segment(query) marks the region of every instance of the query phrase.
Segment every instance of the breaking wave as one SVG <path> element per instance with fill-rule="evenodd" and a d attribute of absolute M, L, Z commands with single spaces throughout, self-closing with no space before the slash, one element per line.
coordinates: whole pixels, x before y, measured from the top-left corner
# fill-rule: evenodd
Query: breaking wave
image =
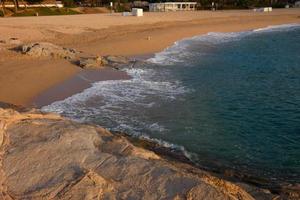
<path fill-rule="evenodd" d="M 64 100 L 55 102 L 42 108 L 43 111 L 54 112 L 81 122 L 94 121 L 100 116 L 101 122 L 104 121 L 104 124 L 112 130 L 117 131 L 122 131 L 127 132 L 133 135 L 140 135 L 146 126 L 149 131 L 160 132 L 165 131 L 165 128 L 155 121 L 152 123 L 147 123 L 145 119 L 147 116 L 142 113 L 156 106 L 158 100 L 161 102 L 169 102 L 173 101 L 179 96 L 187 92 L 187 89 L 183 87 L 179 81 L 166 81 L 159 79 L 155 80 L 153 77 L 158 76 L 156 71 L 150 68 L 148 69 L 126 69 L 127 73 L 133 77 L 129 80 L 113 80 L 96 82 L 89 88 Z M 129 114 L 133 112 L 132 108 L 142 111 L 135 115 Z"/>
<path fill-rule="evenodd" d="M 62 101 L 55 102 L 42 108 L 43 111 L 55 112 L 72 119 L 82 122 L 91 122 L 102 126 L 112 131 L 125 132 L 135 137 L 155 142 L 162 146 L 181 151 L 188 159 L 197 160 L 198 152 L 203 153 L 198 158 L 203 158 L 208 152 L 215 156 L 227 166 L 226 160 L 223 155 L 224 151 L 219 149 L 227 140 L 228 144 L 225 148 L 235 148 L 235 140 L 230 139 L 230 135 L 214 134 L 223 131 L 218 129 L 222 124 L 218 124 L 212 116 L 220 114 L 214 111 L 215 107 L 205 112 L 207 107 L 201 105 L 212 101 L 217 103 L 218 98 L 214 95 L 219 88 L 231 82 L 224 78 L 212 75 L 223 75 L 228 70 L 218 70 L 212 62 L 229 55 L 217 54 L 213 51 L 223 44 L 230 46 L 232 41 L 237 41 L 254 34 L 261 34 L 262 37 L 267 32 L 288 30 L 300 26 L 299 24 L 291 24 L 287 25 L 272 26 L 255 30 L 235 33 L 211 33 L 182 40 L 177 42 L 172 46 L 157 54 L 152 58 L 148 59 L 145 66 L 124 70 L 133 78 L 129 80 L 115 80 L 96 82 L 89 88 Z M 205 58 L 210 62 L 209 67 L 204 68 L 204 72 L 194 69 L 201 68 Z M 225 120 L 234 119 L 235 111 L 230 110 L 223 115 L 230 117 Z M 228 63 L 220 63 L 233 70 L 232 63 L 230 58 Z M 240 161 L 244 167 L 248 165 L 245 163 L 235 157 L 237 166 Z M 223 77 L 238 78 L 240 74 L 232 77 L 230 72 Z M 204 128 L 187 131 L 189 127 L 198 127 Z M 184 136 L 191 137 L 188 142 L 183 140 Z M 253 44 L 250 37 L 246 44 Z M 193 104 L 186 107 L 181 105 L 189 103 Z M 206 74 L 211 68 L 216 70 Z M 238 149 L 243 153 L 246 148 Z M 193 146 L 187 142 L 194 143 L 199 142 Z M 255 161 L 257 155 L 250 158 Z M 209 89 L 211 82 L 216 83 L 217 87 L 213 83 Z M 185 97 L 193 94 L 190 99 Z M 220 90 L 221 95 L 226 90 Z M 204 139 L 196 140 L 198 136 Z M 213 139 L 209 142 L 210 134 Z M 224 123 L 227 127 L 231 123 Z M 192 88 L 196 85 L 199 89 Z M 201 108 L 201 113 L 196 111 Z M 210 145 L 205 145 L 207 140 Z M 192 63 L 194 59 L 198 63 Z M 199 120 L 192 124 L 193 120 Z M 232 158 L 230 152 L 228 158 Z M 180 75 L 176 78 L 176 73 Z M 253 151 L 249 151 L 250 156 Z M 230 98 L 235 95 L 229 95 Z"/>
<path fill-rule="evenodd" d="M 172 65 L 176 63 L 184 64 L 186 60 L 190 59 L 194 55 L 193 46 L 195 43 L 199 45 L 203 45 L 203 48 L 206 50 L 210 48 L 219 44 L 235 41 L 243 38 L 250 35 L 273 31 L 286 31 L 292 28 L 299 27 L 300 25 L 296 23 L 294 24 L 289 24 L 270 26 L 263 28 L 255 29 L 251 31 L 235 32 L 224 33 L 218 32 L 210 32 L 204 35 L 195 36 L 193 37 L 184 39 L 176 42 L 171 46 L 167 48 L 163 51 L 155 54 L 153 58 L 148 59 L 149 62 L 162 65 Z M 197 50 L 199 54 L 199 49 L 197 49 Z"/>

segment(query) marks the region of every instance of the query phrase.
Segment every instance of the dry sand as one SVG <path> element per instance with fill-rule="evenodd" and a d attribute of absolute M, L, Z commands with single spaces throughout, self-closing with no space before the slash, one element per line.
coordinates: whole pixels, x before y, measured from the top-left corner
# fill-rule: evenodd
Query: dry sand
<path fill-rule="evenodd" d="M 60 16 L 9 18 L 0 18 L 0 40 L 16 37 L 25 42 L 34 41 L 48 41 L 57 44 L 78 49 L 88 53 L 103 55 L 137 55 L 150 54 L 162 50 L 176 41 L 184 38 L 207 33 L 208 32 L 228 32 L 248 30 L 274 25 L 293 23 L 300 23 L 300 9 L 276 9 L 272 12 L 268 13 L 257 13 L 250 10 L 236 11 L 222 11 L 214 12 L 208 11 L 186 12 L 152 13 L 145 13 L 145 16 L 140 18 L 129 16 L 124 18 L 119 14 L 98 14 L 67 16 Z M 38 94 L 72 76 L 80 71 L 77 67 L 64 61 L 56 60 L 33 60 L 6 50 L 0 46 L 0 101 L 4 101 L 16 104 L 26 105 Z"/>

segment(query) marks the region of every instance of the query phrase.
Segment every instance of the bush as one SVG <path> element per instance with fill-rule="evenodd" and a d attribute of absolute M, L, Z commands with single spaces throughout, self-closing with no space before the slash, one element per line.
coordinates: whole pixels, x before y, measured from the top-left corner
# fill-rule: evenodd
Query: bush
<path fill-rule="evenodd" d="M 74 0 L 63 0 L 62 2 L 65 7 L 75 7 L 75 3 Z"/>
<path fill-rule="evenodd" d="M 19 10 L 19 12 L 12 15 L 15 16 L 35 16 L 37 12 L 39 16 L 59 15 L 67 15 L 82 14 L 78 12 L 68 8 L 49 8 L 44 7 L 40 8 L 32 8 L 25 10 Z"/>

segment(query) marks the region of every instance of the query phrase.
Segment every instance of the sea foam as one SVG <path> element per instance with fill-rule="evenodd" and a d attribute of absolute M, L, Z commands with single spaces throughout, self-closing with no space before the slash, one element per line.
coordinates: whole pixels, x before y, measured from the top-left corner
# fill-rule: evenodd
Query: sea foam
<path fill-rule="evenodd" d="M 209 48 L 210 45 L 216 45 L 220 44 L 239 40 L 252 34 L 258 34 L 266 32 L 275 31 L 286 31 L 292 28 L 299 27 L 300 24 L 295 23 L 293 24 L 289 24 L 269 26 L 264 28 L 255 29 L 250 31 L 234 32 L 223 33 L 219 32 L 210 32 L 206 34 L 192 37 L 183 39 L 179 41 L 177 41 L 171 46 L 167 48 L 161 52 L 155 54 L 152 58 L 148 59 L 149 62 L 162 65 L 172 65 L 178 63 L 184 64 L 185 60 L 189 59 L 193 53 L 191 47 L 196 43 L 199 45 L 204 45 L 204 48 Z"/>
<path fill-rule="evenodd" d="M 147 98 L 150 96 L 154 96 L 168 102 L 173 101 L 179 95 L 183 94 L 188 91 L 177 81 L 152 80 L 151 77 L 156 76 L 156 71 L 152 69 L 126 69 L 127 73 L 133 77 L 129 80 L 118 80 L 102 81 L 93 83 L 92 87 L 86 89 L 82 92 L 74 95 L 64 100 L 55 102 L 42 108 L 43 111 L 49 111 L 59 113 L 65 116 L 81 122 L 87 121 L 94 117 L 100 116 L 108 119 L 114 122 L 115 125 L 114 130 L 124 131 L 135 130 L 132 134 L 139 134 L 136 128 L 132 127 L 132 123 L 138 127 L 145 126 L 157 131 L 161 131 L 165 129 L 160 126 L 158 122 L 148 124 L 138 119 L 139 117 L 126 116 L 126 112 L 130 112 L 130 106 L 138 107 L 141 109 L 148 109 L 155 106 L 157 99 Z"/>
<path fill-rule="evenodd" d="M 148 59 L 149 65 L 143 68 L 126 69 L 127 73 L 133 77 L 129 80 L 116 80 L 96 82 L 89 88 L 78 94 L 72 96 L 62 101 L 55 102 L 42 108 L 43 111 L 57 112 L 67 117 L 83 122 L 93 122 L 103 126 L 113 131 L 118 131 L 125 132 L 133 136 L 138 137 L 155 142 L 165 147 L 181 151 L 186 157 L 191 159 L 194 155 L 188 152 L 183 146 L 171 143 L 162 139 L 157 139 L 157 134 L 164 134 L 169 133 L 168 127 L 165 126 L 163 122 L 148 119 L 148 112 L 158 107 L 159 102 L 172 102 L 191 91 L 191 88 L 188 89 L 179 81 L 169 79 L 168 74 L 164 75 L 158 68 L 164 68 L 171 67 L 175 64 L 184 66 L 189 58 L 193 56 L 193 44 L 203 45 L 203 48 L 207 49 L 220 44 L 239 40 L 253 34 L 261 34 L 271 31 L 280 31 L 299 26 L 299 24 L 288 24 L 290 25 L 273 26 L 261 29 L 256 29 L 252 31 L 248 31 L 235 33 L 218 33 L 212 32 L 205 35 L 197 36 L 179 41 L 172 46 L 157 54 L 152 58 Z"/>
<path fill-rule="evenodd" d="M 133 78 L 129 80 L 112 80 L 93 83 L 92 87 L 86 89 L 82 92 L 69 97 L 64 100 L 55 102 L 42 108 L 43 111 L 48 112 L 55 112 L 61 114 L 66 117 L 81 122 L 90 122 L 92 121 L 99 124 L 97 120 L 100 118 L 100 124 L 112 131 L 118 131 L 125 132 L 135 137 L 137 137 L 154 142 L 165 147 L 178 150 L 188 157 L 190 156 L 183 146 L 172 144 L 162 140 L 150 137 L 145 131 L 150 132 L 162 133 L 168 131 L 167 129 L 158 122 L 150 122 L 144 118 L 144 114 L 140 114 L 146 109 L 151 110 L 151 108 L 156 106 L 156 100 L 161 99 L 161 101 L 170 102 L 189 91 L 178 81 L 153 80 L 153 76 L 157 76 L 157 71 L 151 68 L 143 69 L 136 68 L 138 69 L 126 69 L 126 72 Z M 132 108 L 137 108 L 140 112 L 135 115 L 134 116 Z M 156 98 L 147 98 L 150 96 L 154 96 Z"/>

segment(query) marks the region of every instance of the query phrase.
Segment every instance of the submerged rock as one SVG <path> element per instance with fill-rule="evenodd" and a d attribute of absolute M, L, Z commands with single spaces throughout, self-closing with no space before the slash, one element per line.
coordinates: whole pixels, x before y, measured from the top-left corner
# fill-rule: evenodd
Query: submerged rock
<path fill-rule="evenodd" d="M 209 199 L 218 200 L 235 199 L 246 200 L 254 199 L 251 195 L 235 184 L 215 177 L 206 172 L 186 164 L 172 162 L 164 159 L 152 152 L 132 145 L 125 137 L 114 135 L 106 130 L 97 126 L 81 124 L 63 118 L 58 115 L 42 113 L 36 110 L 20 112 L 10 108 L 4 109 L 0 108 L 0 199 L 133 199 Z"/>
<path fill-rule="evenodd" d="M 74 59 L 76 55 L 78 52 L 75 50 L 70 48 L 66 48 L 55 45 L 51 43 L 43 42 L 39 42 L 41 43 L 33 43 L 22 45 L 21 48 L 20 47 L 22 53 L 28 55 L 35 57 L 46 57 L 61 58 L 71 60 L 69 59 Z"/>

